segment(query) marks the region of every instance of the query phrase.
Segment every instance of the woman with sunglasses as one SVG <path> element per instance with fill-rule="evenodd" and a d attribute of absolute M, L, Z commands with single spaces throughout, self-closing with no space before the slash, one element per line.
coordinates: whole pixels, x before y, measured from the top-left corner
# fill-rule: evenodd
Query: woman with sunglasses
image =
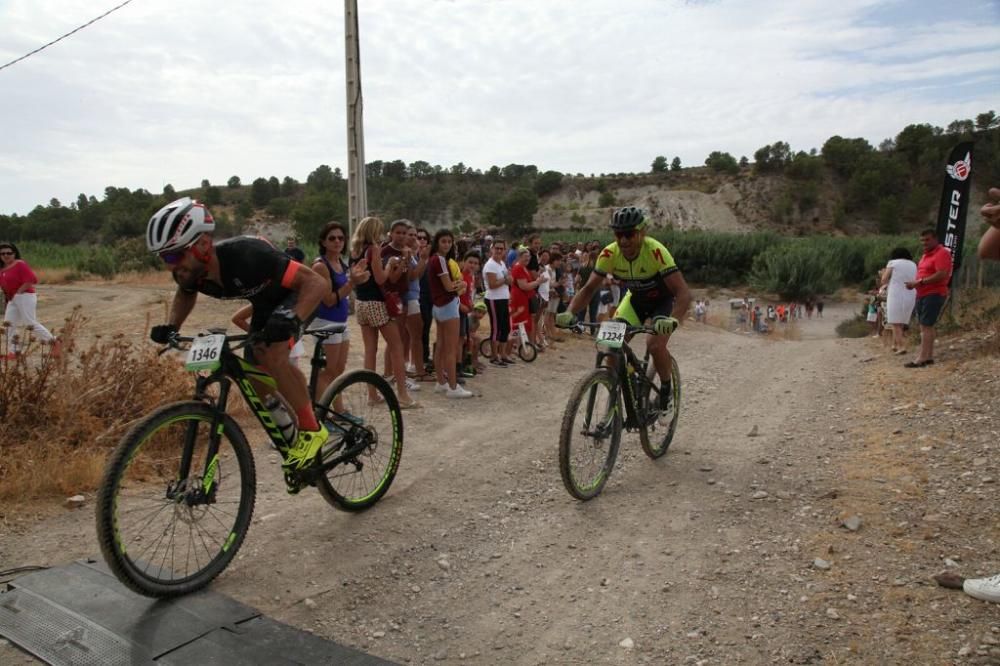
<path fill-rule="evenodd" d="M 311 326 L 320 327 L 330 323 L 346 324 L 348 319 L 349 299 L 355 282 L 366 282 L 371 274 L 359 266 L 354 270 L 349 270 L 344 262 L 347 236 L 346 228 L 338 222 L 328 222 L 322 229 L 318 237 L 319 255 L 311 268 L 327 280 L 330 288 L 322 299 Z M 349 330 L 345 329 L 342 333 L 331 336 L 323 340 L 326 363 L 317 380 L 316 396 L 321 396 L 329 384 L 342 374 L 346 367 L 349 344 Z M 335 405 L 335 409 L 343 412 L 343 405 Z"/>
<path fill-rule="evenodd" d="M 34 331 L 43 342 L 51 343 L 51 355 L 58 356 L 60 349 L 58 340 L 36 318 L 37 297 L 35 286 L 39 280 L 29 266 L 21 257 L 19 251 L 13 243 L 0 242 L 0 288 L 3 292 L 7 303 L 4 315 L 4 323 L 10 325 L 12 335 L 6 360 L 14 360 L 22 347 L 15 331 L 22 326 Z"/>

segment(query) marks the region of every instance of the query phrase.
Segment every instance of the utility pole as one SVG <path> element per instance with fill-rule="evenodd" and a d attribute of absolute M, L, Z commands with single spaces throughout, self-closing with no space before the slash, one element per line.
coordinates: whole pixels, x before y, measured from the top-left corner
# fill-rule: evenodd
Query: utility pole
<path fill-rule="evenodd" d="M 351 236 L 358 223 L 368 214 L 363 127 L 363 103 L 361 81 L 357 0 L 345 0 L 346 75 L 347 133 L 348 161 L 347 169 L 348 179 L 348 228 Z"/>

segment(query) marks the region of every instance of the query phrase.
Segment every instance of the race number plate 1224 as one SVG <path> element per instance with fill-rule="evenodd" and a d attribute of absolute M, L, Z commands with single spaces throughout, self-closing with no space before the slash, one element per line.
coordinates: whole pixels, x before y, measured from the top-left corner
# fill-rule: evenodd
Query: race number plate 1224
<path fill-rule="evenodd" d="M 195 338 L 189 351 L 185 363 L 186 369 L 190 371 L 213 370 L 220 366 L 221 352 L 226 336 L 219 334 L 213 334 Z"/>
<path fill-rule="evenodd" d="M 624 322 L 606 321 L 601 323 L 598 333 L 596 343 L 603 346 L 611 348 L 620 348 L 623 344 L 626 332 L 626 325 Z"/>

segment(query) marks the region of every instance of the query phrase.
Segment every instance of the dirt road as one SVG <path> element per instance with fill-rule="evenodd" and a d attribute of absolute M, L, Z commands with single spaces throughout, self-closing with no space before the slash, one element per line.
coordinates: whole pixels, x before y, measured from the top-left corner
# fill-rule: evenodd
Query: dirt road
<path fill-rule="evenodd" d="M 927 574 L 909 576 L 897 587 L 893 573 L 881 571 L 881 557 L 899 556 L 899 545 L 867 525 L 855 533 L 839 527 L 845 493 L 873 395 L 865 386 L 874 368 L 872 341 L 834 339 L 833 325 L 853 308 L 832 306 L 824 319 L 804 322 L 799 340 L 776 341 L 688 322 L 671 343 L 684 379 L 683 413 L 674 443 L 665 458 L 653 463 L 641 453 L 636 435 L 625 435 L 618 466 L 602 496 L 586 504 L 572 500 L 563 489 L 556 465 L 558 426 L 569 387 L 593 362 L 593 346 L 580 339 L 560 344 L 533 363 L 497 370 L 470 382 L 478 398 L 451 402 L 425 389 L 417 395 L 425 408 L 405 413 L 406 441 L 401 469 L 390 492 L 375 508 L 358 516 L 334 512 L 314 491 L 287 497 L 274 455 L 257 446 L 259 492 L 253 527 L 236 561 L 212 586 L 271 617 L 393 660 L 406 663 L 629 664 L 831 663 L 947 662 L 966 638 L 944 634 L 938 643 L 908 645 L 889 621 L 883 587 L 932 598 L 924 606 L 901 600 L 910 618 L 954 613 L 988 634 L 1000 621 L 994 608 L 928 585 Z M 94 284 L 47 288 L 39 309 L 43 322 L 54 320 L 78 299 L 85 299 L 96 322 L 140 337 L 147 311 L 161 319 L 167 286 L 128 287 Z M 92 518 L 65 511 L 2 536 L 0 566 L 54 565 L 97 554 Z M 192 327 L 226 320 L 233 305 L 205 301 Z M 873 513 L 890 488 L 872 481 L 857 493 Z M 359 367 L 360 335 L 354 335 L 352 367 Z"/>

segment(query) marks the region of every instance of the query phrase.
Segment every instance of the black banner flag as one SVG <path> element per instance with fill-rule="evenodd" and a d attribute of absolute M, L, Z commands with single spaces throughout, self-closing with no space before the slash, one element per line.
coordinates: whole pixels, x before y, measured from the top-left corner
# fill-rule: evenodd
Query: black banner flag
<path fill-rule="evenodd" d="M 973 146 L 973 142 L 963 142 L 953 148 L 948 159 L 936 230 L 939 242 L 946 246 L 952 255 L 953 265 L 952 278 L 957 273 L 961 265 L 970 190 Z"/>

